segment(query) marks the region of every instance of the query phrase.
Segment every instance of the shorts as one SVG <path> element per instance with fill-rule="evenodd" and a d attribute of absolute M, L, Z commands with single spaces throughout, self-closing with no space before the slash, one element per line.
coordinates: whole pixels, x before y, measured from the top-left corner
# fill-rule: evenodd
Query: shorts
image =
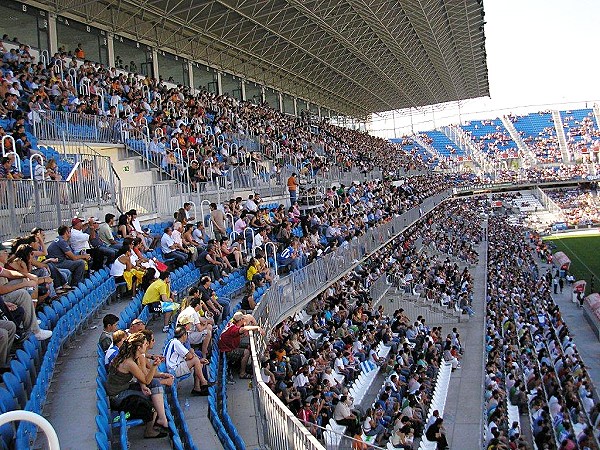
<path fill-rule="evenodd" d="M 245 350 L 245 349 L 240 347 L 226 353 L 227 357 L 227 361 L 228 365 L 237 365 L 242 360 Z"/>
<path fill-rule="evenodd" d="M 208 333 L 208 330 L 205 330 L 201 331 L 192 331 L 188 333 L 188 339 L 190 344 L 193 345 L 201 344 L 204 340 Z"/>
<path fill-rule="evenodd" d="M 190 373 L 192 368 L 188 367 L 188 366 L 186 361 L 182 361 L 175 369 L 175 376 L 177 377 L 181 377 L 186 375 Z"/>

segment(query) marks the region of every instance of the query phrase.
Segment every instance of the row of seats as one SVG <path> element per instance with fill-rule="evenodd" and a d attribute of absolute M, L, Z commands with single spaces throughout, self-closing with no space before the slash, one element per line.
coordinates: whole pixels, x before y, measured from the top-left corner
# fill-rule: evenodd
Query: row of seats
<path fill-rule="evenodd" d="M 354 398 L 354 404 L 360 404 L 380 371 L 380 367 L 369 361 L 365 361 L 360 364 L 361 372 L 348 390 L 349 395 Z M 331 450 L 338 449 L 346 430 L 346 426 L 340 425 L 332 418 L 327 425 L 324 434 L 324 440 L 327 448 Z M 381 341 L 377 348 L 377 354 L 379 358 L 386 358 L 389 353 L 391 347 L 385 346 Z"/>
<path fill-rule="evenodd" d="M 437 410 L 442 418 L 443 416 L 452 370 L 452 366 L 450 363 L 442 362 L 437 375 L 434 393 L 430 405 L 427 417 L 427 421 L 433 416 L 433 412 Z M 429 441 L 423 432 L 420 443 L 419 450 L 435 450 L 436 446 L 436 442 Z"/>

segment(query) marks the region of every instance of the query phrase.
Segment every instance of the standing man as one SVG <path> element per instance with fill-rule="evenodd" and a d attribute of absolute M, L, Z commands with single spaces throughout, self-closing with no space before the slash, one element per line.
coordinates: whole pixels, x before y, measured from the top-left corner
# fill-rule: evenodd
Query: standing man
<path fill-rule="evenodd" d="M 210 220 L 213 225 L 213 229 L 215 236 L 215 240 L 219 243 L 223 238 L 227 238 L 227 235 L 225 223 L 226 217 L 223 211 L 219 210 L 216 203 L 210 203 Z"/>
<path fill-rule="evenodd" d="M 297 200 L 297 196 L 298 184 L 297 175 L 298 174 L 294 173 L 288 178 L 287 183 L 288 189 L 290 197 L 290 205 L 293 205 Z"/>

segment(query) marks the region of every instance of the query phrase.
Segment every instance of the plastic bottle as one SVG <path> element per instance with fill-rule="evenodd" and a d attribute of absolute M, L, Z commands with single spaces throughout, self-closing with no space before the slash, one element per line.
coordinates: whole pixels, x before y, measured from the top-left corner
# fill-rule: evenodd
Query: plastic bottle
<path fill-rule="evenodd" d="M 184 403 L 184 408 L 185 410 L 189 410 L 190 408 L 189 398 L 188 400 L 187 396 Z"/>

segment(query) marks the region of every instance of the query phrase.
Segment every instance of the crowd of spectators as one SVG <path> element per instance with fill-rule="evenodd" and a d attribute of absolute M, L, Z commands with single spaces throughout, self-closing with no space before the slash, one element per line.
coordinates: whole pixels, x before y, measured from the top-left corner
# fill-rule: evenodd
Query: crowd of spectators
<path fill-rule="evenodd" d="M 533 249 L 538 240 L 532 234 L 527 241 L 525 229 L 512 227 L 504 218 L 492 218 L 489 229 L 487 323 L 486 344 L 487 352 L 486 401 L 488 444 L 489 449 L 530 448 L 522 441 L 523 435 L 516 426 L 508 422 L 508 401 L 529 417 L 536 447 L 553 449 L 597 448 L 597 418 L 592 415 L 594 407 L 589 377 L 559 311 L 551 296 L 552 272 L 540 274 Z"/>
<path fill-rule="evenodd" d="M 578 188 L 564 188 L 544 191 L 561 209 L 561 213 L 565 220 L 569 226 L 584 226 L 589 224 L 596 225 L 600 222 L 600 215 L 598 209 L 598 200 L 595 192 L 591 190 L 577 187 Z"/>
<path fill-rule="evenodd" d="M 262 361 L 261 374 L 267 384 L 316 436 L 322 437 L 322 430 L 332 418 L 339 424 L 346 425 L 351 436 L 358 439 L 364 433 L 368 436 L 377 436 L 376 443 L 383 444 L 389 438 L 396 448 L 410 449 L 414 439 L 426 431 L 428 426 L 428 406 L 439 364 L 443 360 L 451 364 L 454 370 L 460 367 L 462 348 L 456 328 L 444 338 L 441 327 L 430 328 L 422 317 L 411 320 L 399 309 L 391 317 L 384 314 L 383 306 L 374 306 L 368 287 L 380 277 L 403 276 L 408 290 L 438 290 L 440 302 L 444 297 L 464 297 L 469 303 L 472 297 L 473 281 L 468 269 L 461 270 L 448 259 L 440 262 L 423 247 L 424 235 L 433 240 L 432 224 L 438 217 L 426 215 L 411 229 L 376 253 L 347 276 L 309 303 L 302 314 L 284 321 L 273 330 L 269 344 Z M 479 218 L 469 209 L 466 201 L 451 201 L 445 219 L 458 237 L 465 230 L 465 240 L 451 240 L 443 244 L 446 254 L 460 255 L 463 250 L 481 239 Z M 381 367 L 386 377 L 385 386 L 375 400 L 375 407 L 363 409 L 348 396 L 347 388 L 358 375 L 362 361 L 368 361 Z M 378 357 L 376 349 L 379 342 L 392 348 L 387 358 Z"/>

